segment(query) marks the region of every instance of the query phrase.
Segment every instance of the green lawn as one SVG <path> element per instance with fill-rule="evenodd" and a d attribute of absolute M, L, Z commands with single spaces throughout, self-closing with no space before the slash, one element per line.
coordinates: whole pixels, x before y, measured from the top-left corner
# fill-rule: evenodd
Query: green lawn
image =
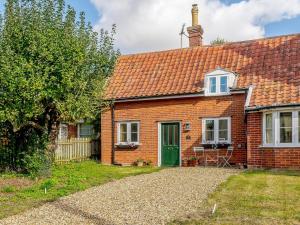
<path fill-rule="evenodd" d="M 252 224 L 250 225 L 261 224 L 271 225 L 280 224 L 300 224 L 300 172 L 289 172 L 254 171 L 250 172 L 245 172 L 239 175 L 233 176 L 224 183 L 209 197 L 207 201 L 199 212 L 181 221 L 176 221 L 172 224 L 190 225 L 195 224 L 226 224 L 230 225 L 239 224 Z M 217 203 L 217 208 L 213 216 L 211 212 L 215 203 Z"/>
<path fill-rule="evenodd" d="M 158 168 L 150 167 L 129 167 L 105 166 L 92 161 L 85 161 L 87 162 L 76 163 L 72 163 L 64 165 L 54 166 L 51 177 L 38 180 L 32 180 L 29 178 L 23 176 L 12 174 L 0 174 L 0 219 L 23 211 L 32 207 L 38 206 L 46 202 L 55 200 L 60 197 L 68 195 L 72 193 L 86 189 L 90 187 L 102 184 L 110 181 L 128 176 L 154 172 L 159 170 Z"/>

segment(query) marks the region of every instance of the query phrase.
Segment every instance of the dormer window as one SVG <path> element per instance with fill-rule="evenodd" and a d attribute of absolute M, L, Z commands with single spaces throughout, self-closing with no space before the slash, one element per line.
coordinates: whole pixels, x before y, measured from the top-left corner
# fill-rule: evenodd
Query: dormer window
<path fill-rule="evenodd" d="M 227 93 L 228 91 L 228 77 L 226 76 L 221 76 L 220 79 L 220 93 Z"/>
<path fill-rule="evenodd" d="M 226 76 L 213 76 L 209 77 L 209 93 L 212 94 L 221 94 L 228 93 L 228 77 Z"/>
<path fill-rule="evenodd" d="M 233 87 L 235 79 L 235 74 L 219 69 L 207 74 L 206 73 L 205 84 L 205 95 L 226 95 L 230 93 L 230 87 Z"/>

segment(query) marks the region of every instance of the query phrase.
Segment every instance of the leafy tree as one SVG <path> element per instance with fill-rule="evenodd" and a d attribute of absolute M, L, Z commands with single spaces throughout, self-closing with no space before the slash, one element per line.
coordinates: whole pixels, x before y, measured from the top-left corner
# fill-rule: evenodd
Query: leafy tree
<path fill-rule="evenodd" d="M 94 32 L 91 25 L 87 23 L 83 12 L 77 17 L 74 9 L 69 6 L 65 7 L 65 0 L 7 0 L 4 15 L 0 19 L 0 123 L 9 123 L 12 128 L 18 143 L 23 143 L 23 148 L 29 143 L 26 139 L 33 133 L 38 134 L 40 138 L 46 135 L 53 144 L 57 134 L 57 128 L 60 121 L 75 121 L 81 118 L 95 118 L 99 113 L 101 105 L 104 104 L 103 97 L 106 80 L 112 72 L 119 51 L 114 49 L 114 43 L 115 25 L 110 32 L 103 30 L 98 33 Z"/>
<path fill-rule="evenodd" d="M 209 43 L 212 45 L 219 45 L 227 43 L 227 41 L 225 39 L 217 37 L 217 38 Z"/>

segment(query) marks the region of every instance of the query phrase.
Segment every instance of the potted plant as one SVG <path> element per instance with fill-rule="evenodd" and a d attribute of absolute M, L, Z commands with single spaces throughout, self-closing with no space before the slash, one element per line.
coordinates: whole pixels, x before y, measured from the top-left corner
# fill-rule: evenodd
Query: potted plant
<path fill-rule="evenodd" d="M 194 156 L 193 156 L 189 158 L 188 162 L 188 166 L 195 167 L 197 163 L 197 158 Z"/>
<path fill-rule="evenodd" d="M 187 167 L 188 165 L 188 159 L 186 158 L 184 159 L 182 159 L 182 167 Z"/>
<path fill-rule="evenodd" d="M 136 160 L 136 165 L 140 167 L 144 165 L 144 160 L 140 158 Z"/>

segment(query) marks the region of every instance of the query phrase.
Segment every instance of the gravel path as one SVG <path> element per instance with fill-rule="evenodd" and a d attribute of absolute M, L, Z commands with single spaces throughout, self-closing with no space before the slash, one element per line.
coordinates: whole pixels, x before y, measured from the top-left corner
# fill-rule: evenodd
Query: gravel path
<path fill-rule="evenodd" d="M 20 224 L 24 225 L 29 224 L 40 225 L 55 224 L 59 225 L 64 224 L 104 224 L 123 225 L 127 224 L 144 225 L 154 225 L 165 224 L 169 221 L 191 214 L 201 207 L 201 203 L 207 196 L 211 192 L 222 182 L 231 175 L 239 172 L 237 170 L 213 168 L 173 168 L 154 173 L 130 177 L 115 181 L 80 192 L 74 194 L 25 212 L 25 213 L 10 217 L 0 221 L 0 224 Z"/>

